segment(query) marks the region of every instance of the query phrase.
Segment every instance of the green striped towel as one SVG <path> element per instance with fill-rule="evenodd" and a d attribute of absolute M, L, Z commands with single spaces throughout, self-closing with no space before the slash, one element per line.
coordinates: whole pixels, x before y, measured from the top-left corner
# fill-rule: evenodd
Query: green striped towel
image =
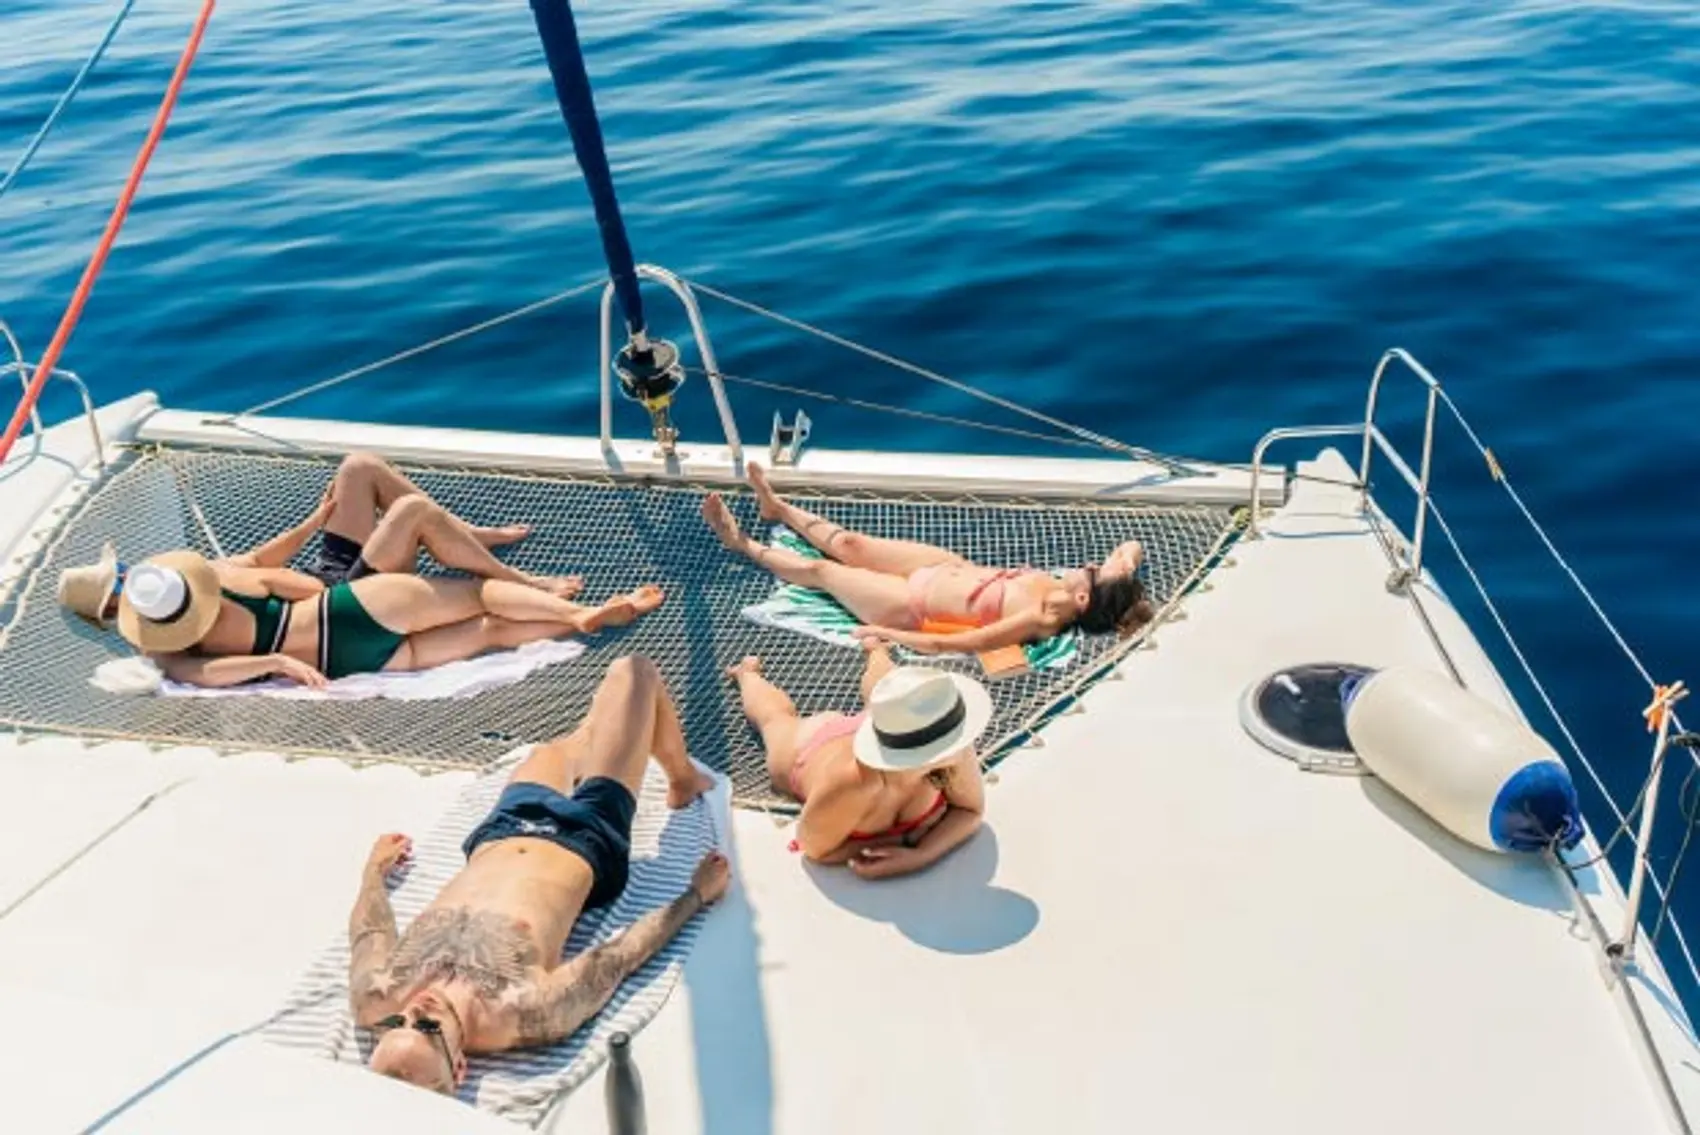
<path fill-rule="evenodd" d="M 768 599 L 743 609 L 742 614 L 753 622 L 801 634 L 832 645 L 847 647 L 860 647 L 852 632 L 859 624 L 855 616 L 827 593 L 779 581 Z M 1064 668 L 1074 662 L 1080 652 L 1078 631 L 1072 628 L 1060 634 L 1023 647 L 1029 668 L 1034 671 Z M 821 558 L 820 552 L 785 526 L 775 525 L 769 537 L 769 545 L 809 558 Z M 898 648 L 904 654 L 915 653 Z"/>

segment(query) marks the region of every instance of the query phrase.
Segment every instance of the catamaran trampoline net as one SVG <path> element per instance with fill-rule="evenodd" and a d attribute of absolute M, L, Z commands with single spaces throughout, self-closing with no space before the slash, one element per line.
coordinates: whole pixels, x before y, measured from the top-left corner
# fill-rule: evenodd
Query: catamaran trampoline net
<path fill-rule="evenodd" d="M 755 623 L 740 612 L 772 594 L 773 576 L 722 549 L 698 515 L 708 486 L 425 466 L 404 469 L 430 495 L 475 524 L 530 523 L 534 534 L 500 554 L 529 573 L 584 575 L 587 602 L 652 581 L 668 593 L 663 607 L 632 626 L 590 638 L 587 653 L 499 689 L 450 700 L 299 701 L 264 697 L 204 698 L 106 693 L 89 682 L 98 664 L 129 653 L 115 632 L 100 632 L 60 608 L 53 596 L 60 569 L 94 561 L 108 538 L 126 563 L 182 546 L 211 555 L 246 551 L 312 511 L 336 469 L 333 460 L 235 451 L 158 448 L 129 453 L 66 519 L 0 613 L 0 723 L 28 730 L 399 762 L 433 768 L 482 768 L 521 742 L 565 733 L 580 719 L 609 660 L 638 652 L 657 662 L 678 702 L 692 755 L 731 776 L 740 805 L 788 809 L 791 803 L 773 793 L 758 737 L 745 721 L 723 669 L 748 653 L 762 656 L 768 676 L 791 695 L 801 712 L 857 708 L 861 652 Z M 1064 566 L 1101 558 L 1119 542 L 1137 537 L 1147 549 L 1146 582 L 1160 605 L 1198 578 L 1238 530 L 1235 510 L 1212 507 L 854 493 L 793 496 L 807 507 L 849 528 L 941 545 L 987 565 Z M 1087 635 L 1072 665 L 989 681 L 997 709 L 985 751 L 992 764 L 1131 643 Z M 747 491 L 727 491 L 728 502 L 747 530 L 765 536 Z M 976 659 L 949 659 L 938 664 L 976 673 Z M 302 551 L 302 563 L 315 554 L 317 537 Z"/>

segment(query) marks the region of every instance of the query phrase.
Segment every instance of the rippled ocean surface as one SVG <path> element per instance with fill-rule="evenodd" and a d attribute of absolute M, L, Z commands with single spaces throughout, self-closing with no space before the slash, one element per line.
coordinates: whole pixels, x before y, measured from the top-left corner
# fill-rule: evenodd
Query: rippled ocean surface
<path fill-rule="evenodd" d="M 1693 600 L 1700 450 L 1700 5 L 1532 0 L 1214 0 L 1210 3 L 581 2 L 578 15 L 620 192 L 638 256 L 1123 439 L 1171 452 L 1242 461 L 1274 425 L 1351 420 L 1381 349 L 1403 344 L 1439 374 L 1656 676 L 1700 682 L 1700 612 Z M 66 357 L 105 401 L 149 385 L 169 404 L 234 410 L 548 294 L 599 270 L 597 238 L 525 3 L 231 0 L 222 5 L 140 200 Z M 101 227 L 192 20 L 193 3 L 142 0 L 106 63 L 18 186 L 0 202 L 0 313 L 39 354 Z M 1645 774 L 1644 689 L 1453 427 L 1437 437 L 1437 497 L 1580 739 L 1625 801 Z M 595 430 L 595 304 L 590 297 L 291 406 L 312 416 L 585 433 Z M 117 1 L 9 0 L 0 11 L 0 167 L 8 165 L 101 32 Z M 727 371 L 944 413 L 984 416 L 974 404 L 710 303 L 707 312 Z M 1041 444 L 810 404 L 821 445 L 1031 451 Z M 1387 419 L 1411 445 L 1421 403 L 1414 385 L 1400 381 L 1387 390 Z M 746 437 L 765 438 L 774 396 L 735 389 Z M 706 398 L 693 388 L 680 415 L 687 438 L 717 432 Z M 1484 635 L 1466 578 L 1437 551 L 1433 566 Z M 1682 827 L 1673 776 L 1661 847 L 1666 863 Z M 662 331 L 681 331 L 671 304 L 652 304 Z M 1601 834 L 1616 823 L 1584 783 Z"/>

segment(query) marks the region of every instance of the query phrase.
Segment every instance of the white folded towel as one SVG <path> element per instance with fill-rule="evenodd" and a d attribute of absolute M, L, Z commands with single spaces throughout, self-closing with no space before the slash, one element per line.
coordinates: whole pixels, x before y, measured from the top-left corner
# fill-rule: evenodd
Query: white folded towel
<path fill-rule="evenodd" d="M 355 674 L 331 681 L 324 689 L 312 689 L 284 679 L 272 679 L 233 687 L 207 688 L 172 681 L 150 660 L 138 656 L 101 663 L 90 680 L 91 684 L 110 693 L 192 697 L 222 697 L 263 696 L 299 700 L 358 700 L 374 698 L 409 700 L 463 698 L 520 681 L 545 666 L 569 661 L 586 651 L 584 643 L 572 640 L 546 640 L 447 664 L 427 670 Z"/>

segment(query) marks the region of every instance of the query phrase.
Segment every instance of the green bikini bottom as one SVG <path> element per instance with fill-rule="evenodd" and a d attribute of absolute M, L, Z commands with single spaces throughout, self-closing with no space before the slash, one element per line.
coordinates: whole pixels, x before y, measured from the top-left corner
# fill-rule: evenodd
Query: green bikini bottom
<path fill-rule="evenodd" d="M 372 617 L 356 596 L 351 583 L 343 582 L 330 587 L 319 597 L 319 669 L 327 678 L 335 679 L 358 673 L 374 673 L 382 671 L 408 636 L 389 630 Z"/>

